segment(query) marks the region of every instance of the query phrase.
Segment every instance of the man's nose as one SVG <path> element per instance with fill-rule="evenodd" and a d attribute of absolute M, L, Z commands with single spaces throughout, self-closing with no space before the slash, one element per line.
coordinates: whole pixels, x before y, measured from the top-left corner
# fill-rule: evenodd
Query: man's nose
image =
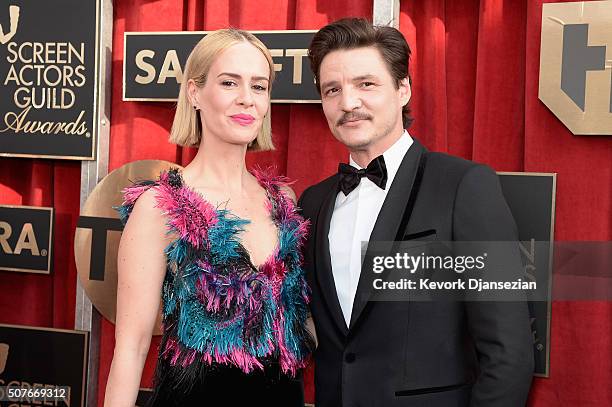
<path fill-rule="evenodd" d="M 358 95 L 356 91 L 350 88 L 344 88 L 341 93 L 340 104 L 340 108 L 344 111 L 352 111 L 360 107 L 361 107 L 361 100 Z"/>

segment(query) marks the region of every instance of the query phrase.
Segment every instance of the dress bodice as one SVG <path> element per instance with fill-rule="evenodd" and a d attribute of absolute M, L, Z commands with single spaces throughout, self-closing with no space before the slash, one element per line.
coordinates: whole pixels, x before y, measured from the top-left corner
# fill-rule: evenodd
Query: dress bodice
<path fill-rule="evenodd" d="M 138 182 L 124 190 L 124 204 L 118 208 L 122 222 L 126 223 L 137 199 L 147 190 L 155 189 L 156 204 L 164 214 L 171 242 L 165 249 L 167 267 L 162 289 L 163 311 L 163 337 L 159 353 L 160 359 L 181 370 L 198 369 L 199 365 L 223 364 L 235 366 L 247 373 L 255 369 L 263 369 L 267 360 L 275 360 L 284 373 L 293 374 L 304 365 L 312 345 L 312 339 L 305 328 L 309 290 L 303 275 L 301 247 L 306 236 L 308 224 L 298 213 L 295 204 L 282 189 L 285 179 L 260 171 L 253 172 L 267 194 L 270 215 L 278 230 L 278 245 L 273 254 L 259 267 L 254 266 L 239 237 L 244 225 L 250 221 L 234 216 L 229 210 L 215 207 L 200 194 L 185 184 L 178 169 L 161 172 L 159 180 Z M 188 381 L 194 376 L 182 371 L 181 376 Z"/>

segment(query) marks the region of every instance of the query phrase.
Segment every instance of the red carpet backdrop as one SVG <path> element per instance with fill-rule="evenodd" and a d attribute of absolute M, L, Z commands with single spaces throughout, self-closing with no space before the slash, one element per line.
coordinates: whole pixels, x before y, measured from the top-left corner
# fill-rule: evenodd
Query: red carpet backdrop
<path fill-rule="evenodd" d="M 413 50 L 411 69 L 413 84 L 412 108 L 415 121 L 409 132 L 432 150 L 441 151 L 491 165 L 497 171 L 558 172 L 555 240 L 612 240 L 612 136 L 573 136 L 538 98 L 538 81 L 542 0 L 521 0 L 417 0 L 401 2 L 400 28 Z M 348 16 L 372 17 L 372 2 L 367 0 L 221 0 L 217 1 L 173 0 L 127 0 L 114 2 L 114 19 L 111 128 L 109 172 L 128 162 L 145 159 L 161 159 L 184 165 L 194 156 L 194 150 L 177 147 L 166 143 L 174 112 L 172 103 L 122 102 L 123 35 L 125 31 L 164 31 L 213 30 L 229 26 L 252 30 L 317 29 L 334 20 Z M 55 208 L 53 275 L 38 275 L 0 271 L 0 323 L 30 325 L 73 329 L 77 277 L 73 252 L 74 234 L 79 213 L 80 162 L 0 157 L 0 204 L 48 206 Z M 552 313 L 550 379 L 534 379 L 529 406 L 612 406 L 612 302 L 553 302 Z M 297 193 L 334 172 L 338 162 L 348 159 L 345 149 L 332 139 L 319 104 L 274 104 L 272 111 L 274 141 L 277 148 L 274 152 L 250 153 L 248 165 L 276 166 L 277 172 L 296 180 L 294 187 Z M 114 325 L 103 320 L 100 353 L 99 402 L 101 406 L 114 347 Z M 142 379 L 142 387 L 150 387 L 158 341 L 154 339 Z M 307 394 L 312 401 L 312 371 L 307 374 Z"/>

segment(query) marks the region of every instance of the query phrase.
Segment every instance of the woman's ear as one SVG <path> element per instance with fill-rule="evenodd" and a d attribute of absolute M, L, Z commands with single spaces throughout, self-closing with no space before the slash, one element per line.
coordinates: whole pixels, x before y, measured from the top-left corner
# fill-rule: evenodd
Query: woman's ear
<path fill-rule="evenodd" d="M 198 96 L 197 94 L 198 88 L 193 79 L 189 79 L 187 85 L 187 91 L 189 100 L 194 109 L 199 110 L 200 108 L 198 100 Z"/>

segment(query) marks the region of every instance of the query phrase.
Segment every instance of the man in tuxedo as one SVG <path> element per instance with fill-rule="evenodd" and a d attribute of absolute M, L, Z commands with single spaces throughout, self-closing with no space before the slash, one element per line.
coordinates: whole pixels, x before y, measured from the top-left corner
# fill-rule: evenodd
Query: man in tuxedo
<path fill-rule="evenodd" d="M 340 164 L 338 173 L 307 189 L 301 196 L 299 205 L 311 223 L 311 232 L 305 251 L 306 270 L 312 291 L 311 307 L 318 338 L 318 348 L 315 353 L 315 394 L 317 407 L 390 406 L 430 406 L 515 407 L 525 405 L 531 381 L 533 368 L 532 342 L 527 304 L 523 301 L 375 301 L 372 296 L 374 276 L 371 259 L 367 253 L 362 264 L 362 242 L 372 242 L 410 241 L 517 241 L 516 226 L 502 195 L 497 175 L 486 166 L 443 154 L 430 152 L 406 132 L 411 120 L 408 107 L 411 91 L 408 69 L 410 50 L 402 34 L 392 27 L 377 27 L 362 19 L 343 19 L 321 29 L 314 37 L 309 50 L 309 57 L 326 118 L 333 135 L 350 151 L 350 164 Z M 521 274 L 522 264 L 518 250 L 507 266 Z"/>

